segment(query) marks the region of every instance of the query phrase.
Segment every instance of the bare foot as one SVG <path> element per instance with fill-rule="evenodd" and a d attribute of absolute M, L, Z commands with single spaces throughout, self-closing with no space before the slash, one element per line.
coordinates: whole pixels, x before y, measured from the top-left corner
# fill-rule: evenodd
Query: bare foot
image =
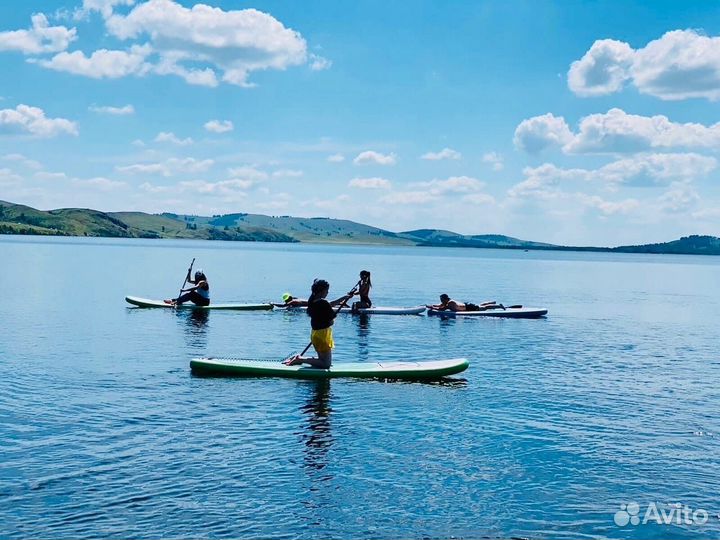
<path fill-rule="evenodd" d="M 175 303 L 175 301 L 170 299 L 166 299 L 165 301 L 164 299 L 164 303 L 171 305 L 174 305 Z"/>
<path fill-rule="evenodd" d="M 299 355 L 294 355 L 283 362 L 283 364 L 287 365 L 289 366 L 302 364 L 303 358 Z"/>

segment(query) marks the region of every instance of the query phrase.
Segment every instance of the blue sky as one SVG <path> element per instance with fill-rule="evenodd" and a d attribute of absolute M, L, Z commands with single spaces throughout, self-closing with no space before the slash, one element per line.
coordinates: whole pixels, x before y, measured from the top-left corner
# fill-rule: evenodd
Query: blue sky
<path fill-rule="evenodd" d="M 0 3 L 0 199 L 46 209 L 65 207 L 212 214 L 238 212 L 346 218 L 399 231 L 429 226 L 474 234 L 495 233 L 558 243 L 611 245 L 669 240 L 687 234 L 720 234 L 720 123 L 720 12 L 707 2 L 377 2 L 373 1 L 275 2 L 140 0 L 47 1 Z"/>

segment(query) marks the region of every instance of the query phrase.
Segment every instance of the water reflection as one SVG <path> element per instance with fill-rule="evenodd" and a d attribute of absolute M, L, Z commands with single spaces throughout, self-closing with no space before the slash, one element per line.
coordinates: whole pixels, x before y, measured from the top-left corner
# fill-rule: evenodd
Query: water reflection
<path fill-rule="evenodd" d="M 174 310 L 178 319 L 184 323 L 183 333 L 186 339 L 187 345 L 192 348 L 203 350 L 207 348 L 207 334 L 209 318 L 210 314 L 209 310 L 200 309 L 178 310 Z"/>
<path fill-rule="evenodd" d="M 305 445 L 305 451 L 304 462 L 305 466 L 314 471 L 321 471 L 328 465 L 328 453 L 334 441 L 331 430 L 330 414 L 332 410 L 330 403 L 330 380 L 310 381 L 307 385 L 310 395 L 300 410 L 306 415 L 307 424 L 306 428 L 302 433 L 301 438 Z"/>
<path fill-rule="evenodd" d="M 357 340 L 357 361 L 368 361 L 369 353 L 370 320 L 372 318 L 365 314 L 360 314 L 353 317 L 353 321 L 356 327 L 358 339 Z"/>

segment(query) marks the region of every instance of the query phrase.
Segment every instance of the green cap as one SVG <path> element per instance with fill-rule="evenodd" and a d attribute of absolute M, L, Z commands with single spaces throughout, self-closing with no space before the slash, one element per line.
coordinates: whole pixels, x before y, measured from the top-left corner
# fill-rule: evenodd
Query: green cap
<path fill-rule="evenodd" d="M 287 292 L 282 295 L 282 298 L 285 303 L 286 302 L 292 298 L 292 295 L 288 292 Z"/>

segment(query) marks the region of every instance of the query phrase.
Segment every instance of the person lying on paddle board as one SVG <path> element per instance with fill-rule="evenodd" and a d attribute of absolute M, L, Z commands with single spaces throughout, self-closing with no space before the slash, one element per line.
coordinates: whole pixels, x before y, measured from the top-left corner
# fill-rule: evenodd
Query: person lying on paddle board
<path fill-rule="evenodd" d="M 312 284 L 307 313 L 311 318 L 311 342 L 317 353 L 317 357 L 304 357 L 300 355 L 296 355 L 286 360 L 284 364 L 289 365 L 308 364 L 315 368 L 326 369 L 330 368 L 332 361 L 332 350 L 334 346 L 332 327 L 336 313 L 326 298 L 329 292 L 329 282 L 318 278 Z"/>
<path fill-rule="evenodd" d="M 197 270 L 194 274 L 194 279 L 190 279 L 190 273 L 188 270 L 187 282 L 195 286 L 180 290 L 181 294 L 177 299 L 164 300 L 165 303 L 175 305 L 181 304 L 185 302 L 190 301 L 199 306 L 208 306 L 210 302 L 209 284 L 205 275 L 202 270 Z"/>
<path fill-rule="evenodd" d="M 362 270 L 360 273 L 359 290 L 354 294 L 359 295 L 360 299 L 358 302 L 354 302 L 352 306 L 352 310 L 355 311 L 372 307 L 372 302 L 369 297 L 370 290 L 372 286 L 370 272 L 366 270 Z"/>
<path fill-rule="evenodd" d="M 308 306 L 308 300 L 292 296 L 290 293 L 285 293 L 282 295 L 283 303 L 271 303 L 276 307 L 295 308 Z M 338 306 L 346 302 L 350 297 L 349 295 L 346 295 L 329 302 L 331 306 Z"/>
<path fill-rule="evenodd" d="M 452 299 L 446 294 L 440 294 L 440 304 L 434 305 L 426 305 L 427 308 L 439 311 L 452 311 L 456 312 L 465 311 L 484 311 L 490 309 L 506 309 L 503 305 L 499 304 L 494 301 L 490 301 L 484 302 L 479 305 L 469 302 L 458 302 Z"/>

